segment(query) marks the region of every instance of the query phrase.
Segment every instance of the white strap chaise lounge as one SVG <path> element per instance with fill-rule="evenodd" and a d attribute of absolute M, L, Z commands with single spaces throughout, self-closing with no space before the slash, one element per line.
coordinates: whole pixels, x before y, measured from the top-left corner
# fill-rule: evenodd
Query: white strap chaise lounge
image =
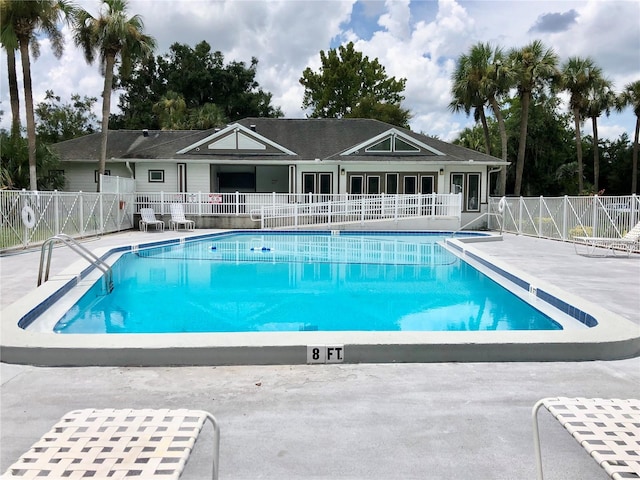
<path fill-rule="evenodd" d="M 140 211 L 141 218 L 139 223 L 139 227 L 140 231 L 147 231 L 149 225 L 155 226 L 156 230 L 160 230 L 164 231 L 165 226 L 164 221 L 156 219 L 154 212 L 152 208 L 141 208 Z"/>
<path fill-rule="evenodd" d="M 532 410 L 534 439 L 538 480 L 543 479 L 537 411 L 544 406 L 614 480 L 627 479 L 640 479 L 640 400 L 636 399 L 567 398 L 560 397 L 556 398 L 545 398 L 537 402 Z"/>
<path fill-rule="evenodd" d="M 169 221 L 169 225 L 171 229 L 178 230 L 179 227 L 183 225 L 187 229 L 191 229 L 191 230 L 195 228 L 195 221 L 186 219 L 183 206 L 181 203 L 170 203 L 171 220 Z"/>
<path fill-rule="evenodd" d="M 205 421 L 211 422 L 214 431 L 213 446 L 213 480 L 218 479 L 218 466 L 220 433 L 217 421 L 210 413 L 198 410 L 179 409 L 175 410 L 87 409 L 69 412 L 46 434 L 38 441 L 7 470 L 1 479 L 88 478 L 95 480 L 110 480 L 128 478 L 155 479 L 179 479 Z"/>
<path fill-rule="evenodd" d="M 582 236 L 574 237 L 574 246 L 576 253 L 580 254 L 582 249 L 584 249 L 583 255 L 590 256 L 605 256 L 607 252 L 611 252 L 615 255 L 619 251 L 625 252 L 629 256 L 635 250 L 640 248 L 640 221 L 634 227 L 621 238 L 597 237 L 590 237 Z"/>

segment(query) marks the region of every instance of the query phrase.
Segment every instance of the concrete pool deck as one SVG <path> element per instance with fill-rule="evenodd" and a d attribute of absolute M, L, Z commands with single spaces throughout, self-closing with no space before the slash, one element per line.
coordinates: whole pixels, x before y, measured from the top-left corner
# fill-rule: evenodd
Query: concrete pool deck
<path fill-rule="evenodd" d="M 535 471 L 530 414 L 535 401 L 546 396 L 575 396 L 636 399 L 640 394 L 640 358 L 616 361 L 567 362 L 297 365 L 210 367 L 104 367 L 48 368 L 0 364 L 0 472 L 4 470 L 67 411 L 79 408 L 190 408 L 211 411 L 222 424 L 220 478 L 248 479 L 265 478 L 425 479 L 464 478 L 483 480 L 534 478 Z M 635 323 L 640 335 L 640 256 L 587 258 L 575 255 L 572 244 L 507 235 L 502 242 L 475 244 L 476 248 L 575 295 L 581 296 Z M 544 469 L 546 479 L 606 479 L 607 475 L 558 424 L 543 412 L 540 416 Z M 36 286 L 39 251 L 0 257 L 1 303 L 3 308 Z M 205 478 L 209 476 L 209 434 L 205 429 L 183 478 Z M 127 232 L 84 243 L 90 249 L 139 241 L 139 232 Z M 53 256 L 53 274 L 76 260 L 74 254 L 58 248 Z M 144 240 L 172 235 L 144 233 Z"/>

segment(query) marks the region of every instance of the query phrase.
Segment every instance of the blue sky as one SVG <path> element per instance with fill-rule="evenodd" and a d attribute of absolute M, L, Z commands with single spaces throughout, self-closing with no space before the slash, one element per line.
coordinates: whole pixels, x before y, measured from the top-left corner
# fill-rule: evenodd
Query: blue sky
<path fill-rule="evenodd" d="M 477 42 L 490 42 L 506 49 L 523 46 L 538 38 L 555 50 L 562 62 L 571 56 L 592 56 L 619 91 L 626 84 L 640 79 L 640 2 L 624 0 L 550 1 L 524 0 L 501 1 L 489 0 L 464 1 L 300 0 L 130 0 L 130 13 L 142 15 L 147 30 L 158 42 L 157 54 L 166 53 L 173 42 L 194 45 L 204 39 L 223 53 L 226 61 L 250 61 L 253 55 L 259 59 L 257 79 L 262 88 L 273 93 L 273 103 L 281 107 L 287 117 L 298 118 L 307 114 L 301 109 L 303 90 L 298 81 L 305 68 L 319 69 L 319 52 L 353 41 L 357 49 L 371 58 L 378 58 L 390 76 L 407 78 L 404 106 L 412 111 L 411 129 L 452 141 L 473 119 L 450 113 L 447 108 L 450 101 L 450 77 L 458 57 Z M 32 63 L 35 103 L 42 101 L 48 88 L 67 101 L 72 93 L 100 97 L 102 78 L 97 67 L 87 65 L 65 30 L 68 39 L 65 53 L 61 60 L 54 59 L 46 39 L 42 42 L 40 58 Z M 624 131 L 632 137 L 636 118 L 628 108 L 624 113 L 600 118 L 599 130 L 600 137 L 617 138 Z M 5 112 L 0 125 L 6 128 L 10 118 L 6 74 L 0 75 L 0 108 Z M 95 15 L 101 3 L 97 0 L 75 0 Z M 586 124 L 582 133 L 591 134 L 591 126 Z M 0 64 L 4 67 L 7 57 L 1 53 Z M 112 102 L 114 112 L 118 103 L 116 94 Z"/>

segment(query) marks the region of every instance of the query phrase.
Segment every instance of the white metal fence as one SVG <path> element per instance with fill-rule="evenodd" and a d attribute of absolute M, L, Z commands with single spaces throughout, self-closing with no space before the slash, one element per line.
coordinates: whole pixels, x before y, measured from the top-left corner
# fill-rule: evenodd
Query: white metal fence
<path fill-rule="evenodd" d="M 130 193 L 98 193 L 43 191 L 24 191 L 0 191 L 0 250 L 19 246 L 26 247 L 44 242 L 49 237 L 63 233 L 75 238 L 96 235 L 133 228 L 134 195 Z"/>
<path fill-rule="evenodd" d="M 491 198 L 489 204 L 489 212 L 496 215 L 489 215 L 489 228 L 513 233 L 560 240 L 571 241 L 577 236 L 589 236 L 619 238 L 623 236 L 640 221 L 640 197 L 632 195 L 628 196 L 531 197 L 505 197 L 504 207 L 500 209 L 500 198 Z"/>

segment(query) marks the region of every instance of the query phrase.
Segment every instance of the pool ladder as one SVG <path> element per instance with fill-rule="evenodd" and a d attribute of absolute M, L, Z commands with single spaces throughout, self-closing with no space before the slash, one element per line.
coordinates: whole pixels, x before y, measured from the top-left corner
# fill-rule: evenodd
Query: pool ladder
<path fill-rule="evenodd" d="M 105 285 L 108 294 L 113 290 L 113 276 L 111 267 L 105 262 L 80 244 L 71 237 L 65 234 L 58 234 L 47 239 L 42 245 L 38 279 L 38 286 L 47 281 L 49 277 L 53 243 L 56 241 L 60 241 L 77 253 L 94 266 L 99 269 L 104 273 Z M 46 270 L 43 271 L 45 260 L 46 256 Z"/>

